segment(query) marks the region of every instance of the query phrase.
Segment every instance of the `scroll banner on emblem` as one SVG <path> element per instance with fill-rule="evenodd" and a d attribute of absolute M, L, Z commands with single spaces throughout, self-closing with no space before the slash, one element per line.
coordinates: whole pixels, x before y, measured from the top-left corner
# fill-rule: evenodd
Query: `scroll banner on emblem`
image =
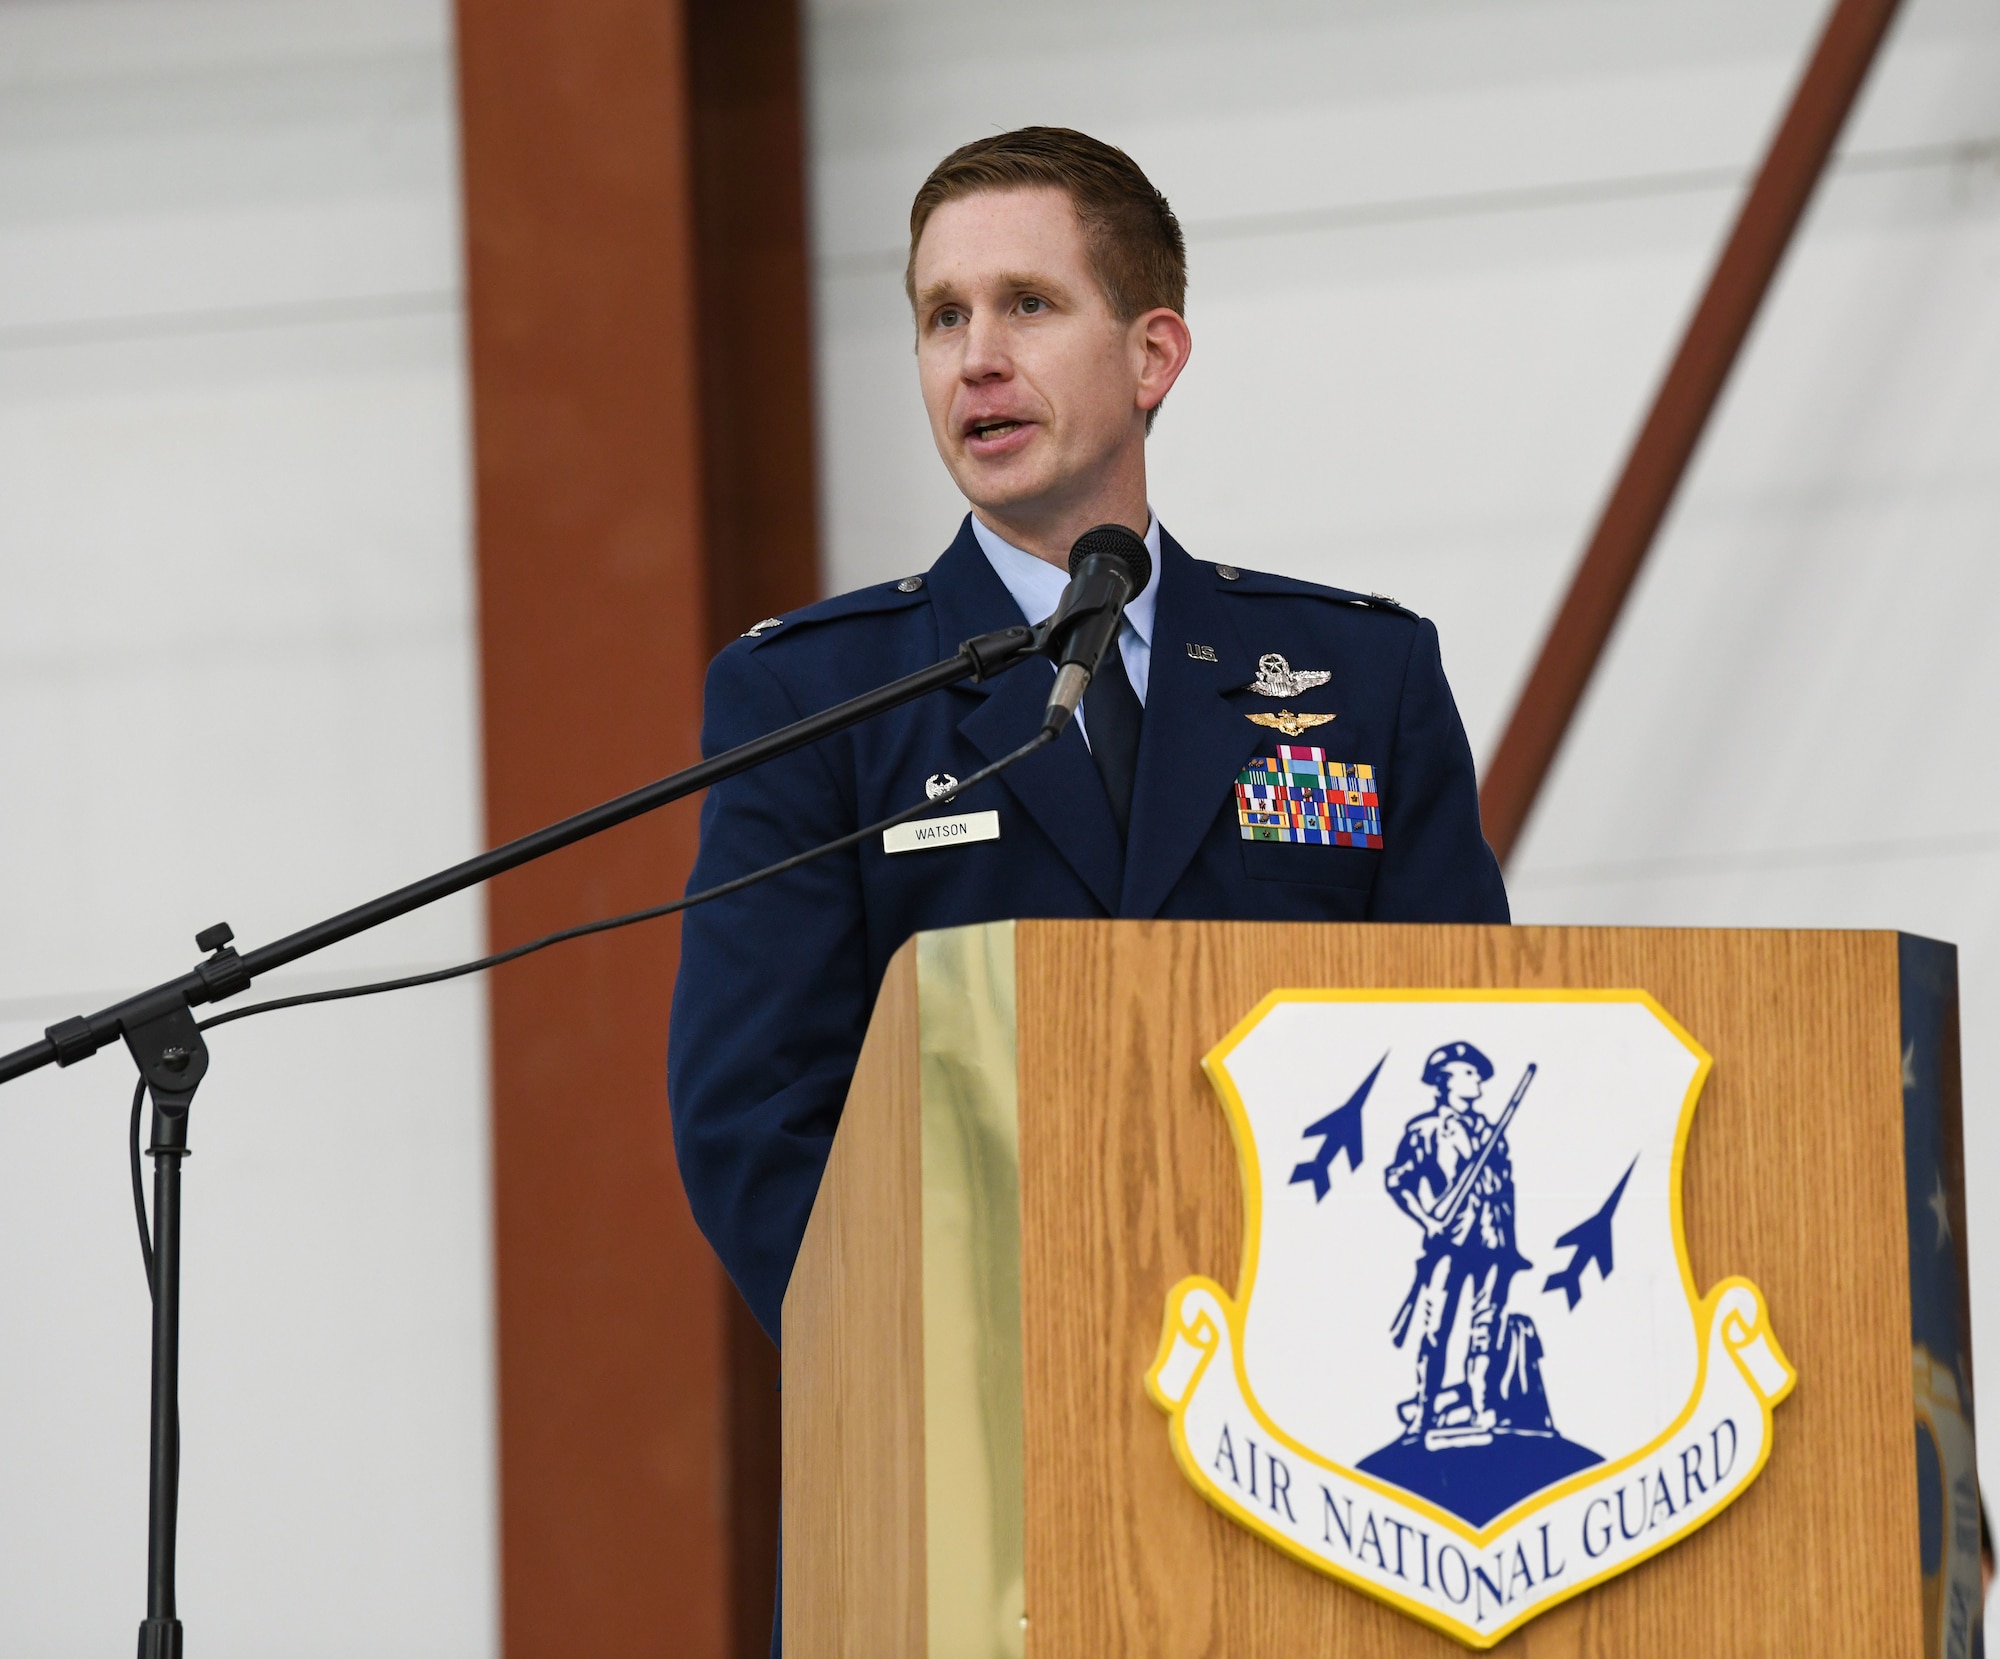
<path fill-rule="evenodd" d="M 1478 1535 L 1441 1523 L 1441 1516 L 1288 1445 L 1247 1401 L 1237 1361 L 1236 1308 L 1213 1281 L 1190 1277 L 1170 1297 L 1170 1329 L 1147 1385 L 1155 1400 L 1172 1413 L 1173 1450 L 1185 1474 L 1215 1506 L 1296 1557 L 1351 1581 L 1475 1647 L 1490 1647 L 1526 1619 L 1654 1554 L 1711 1519 L 1749 1485 L 1769 1455 L 1772 1407 L 1790 1390 L 1794 1375 L 1769 1337 L 1761 1297 L 1745 1280 L 1727 1280 L 1710 1300 L 1707 1375 L 1687 1419 L 1657 1452 L 1628 1465 L 1575 1478 L 1511 1523 Z"/>
<path fill-rule="evenodd" d="M 1173 1287 L 1147 1392 L 1168 1415 L 1173 1454 L 1201 1497 L 1281 1550 L 1479 1649 L 1492 1646 L 1533 1616 L 1657 1554 L 1715 1517 L 1756 1479 L 1772 1451 L 1773 1410 L 1795 1383 L 1757 1287 L 1733 1277 L 1695 1294 L 1681 1219 L 1682 1162 L 1709 1056 L 1644 992 L 1284 991 L 1265 999 L 1204 1062 L 1229 1117 L 1244 1176 L 1247 1238 L 1238 1292 L 1196 1275 Z"/>

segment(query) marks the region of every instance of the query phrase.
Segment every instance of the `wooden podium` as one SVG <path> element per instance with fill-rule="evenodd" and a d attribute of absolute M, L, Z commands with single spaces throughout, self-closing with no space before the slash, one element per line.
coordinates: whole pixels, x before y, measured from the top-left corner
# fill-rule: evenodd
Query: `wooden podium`
<path fill-rule="evenodd" d="M 1701 1289 L 1737 1273 L 1759 1286 L 1798 1382 L 1777 1412 L 1768 1465 L 1738 1501 L 1669 1549 L 1524 1623 L 1493 1652 L 1556 1656 L 1852 1655 L 1888 1659 L 1973 1651 L 1963 1563 L 1976 1557 L 1955 967 L 1951 948 L 1891 933 L 1034 921 L 951 930 L 913 939 L 890 965 L 784 1309 L 784 1650 L 789 1659 L 937 1659 L 1443 1655 L 1467 1651 L 1451 1637 L 1292 1558 L 1206 1503 L 1174 1461 L 1160 1405 L 1146 1394 L 1169 1290 L 1192 1273 L 1234 1285 L 1245 1247 L 1245 1186 L 1229 1124 L 1200 1062 L 1267 994 L 1285 987 L 1643 989 L 1713 1057 L 1681 1165 L 1686 1257 Z"/>

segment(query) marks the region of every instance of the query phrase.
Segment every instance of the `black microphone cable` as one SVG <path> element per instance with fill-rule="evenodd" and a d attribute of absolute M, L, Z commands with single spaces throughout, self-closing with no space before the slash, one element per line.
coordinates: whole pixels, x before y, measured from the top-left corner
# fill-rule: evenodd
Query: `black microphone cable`
<path fill-rule="evenodd" d="M 720 899 L 820 858 L 843 851 L 951 801 L 978 784 L 987 781 L 1051 741 L 1056 734 L 1043 730 L 1018 748 L 946 790 L 878 822 L 742 876 L 670 902 L 556 931 L 512 948 L 438 970 L 393 979 L 278 998 L 221 1013 L 199 1022 L 198 1029 L 205 1031 L 233 1021 L 278 1010 L 378 994 L 436 983 L 491 969 L 567 941 L 643 923 Z M 145 1200 L 140 1143 L 141 1118 L 145 1097 L 145 1079 L 140 1078 L 133 1097 L 129 1139 L 133 1197 L 149 1292 L 154 1282 L 152 1237 Z"/>
<path fill-rule="evenodd" d="M 666 903 L 556 931 L 521 945 L 449 967 L 395 979 L 277 998 L 217 1014 L 198 1023 L 198 1029 L 205 1031 L 237 1020 L 282 1009 L 366 996 L 436 983 L 494 968 L 560 943 L 649 921 L 725 897 L 822 857 L 843 851 L 951 801 L 976 785 L 990 779 L 1048 743 L 1054 734 L 1039 731 L 1031 740 L 933 798 L 928 798 L 876 823 L 708 889 Z"/>
<path fill-rule="evenodd" d="M 142 1114 L 146 1096 L 146 1081 L 143 1075 L 136 1082 L 131 1111 L 129 1135 L 130 1169 L 135 1210 L 149 1296 L 155 1293 L 154 1257 L 150 1224 L 146 1207 L 140 1142 Z"/>
<path fill-rule="evenodd" d="M 1049 721 L 1026 743 L 945 790 L 876 823 L 708 889 L 666 903 L 562 929 L 508 949 L 437 970 L 380 981 L 276 998 L 219 1013 L 196 1023 L 202 1031 L 261 1014 L 320 1003 L 353 999 L 439 983 L 486 971 L 568 941 L 644 923 L 723 898 L 825 856 L 845 850 L 952 801 L 971 788 L 994 777 L 1058 737 L 1065 720 Z M 135 1212 L 150 1294 L 154 1286 L 153 1245 L 145 1198 L 140 1138 L 146 1084 L 142 1076 L 135 1087 L 129 1133 L 130 1166 Z M 1141 540 L 1121 527 L 1112 526 L 1125 541 L 1136 545 L 1140 570 L 1150 573 L 1150 558 Z M 1074 565 L 1087 549 L 1081 539 L 1071 558 Z"/>

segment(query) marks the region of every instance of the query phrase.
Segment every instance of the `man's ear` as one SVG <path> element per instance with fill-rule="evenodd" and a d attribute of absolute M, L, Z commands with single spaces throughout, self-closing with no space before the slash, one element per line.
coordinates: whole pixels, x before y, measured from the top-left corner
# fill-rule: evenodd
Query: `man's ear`
<path fill-rule="evenodd" d="M 1163 306 L 1140 315 L 1131 326 L 1131 339 L 1140 364 L 1136 401 L 1139 408 L 1149 413 L 1160 405 L 1186 365 L 1192 350 L 1191 333 L 1182 315 Z"/>

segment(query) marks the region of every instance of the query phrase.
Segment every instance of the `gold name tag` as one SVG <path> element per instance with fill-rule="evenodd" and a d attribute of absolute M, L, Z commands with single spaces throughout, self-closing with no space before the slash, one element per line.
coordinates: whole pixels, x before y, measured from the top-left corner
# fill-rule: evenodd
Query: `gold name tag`
<path fill-rule="evenodd" d="M 996 809 L 954 817 L 923 819 L 897 826 L 883 833 L 884 852 L 890 854 L 996 840 L 1000 837 L 999 817 Z"/>

